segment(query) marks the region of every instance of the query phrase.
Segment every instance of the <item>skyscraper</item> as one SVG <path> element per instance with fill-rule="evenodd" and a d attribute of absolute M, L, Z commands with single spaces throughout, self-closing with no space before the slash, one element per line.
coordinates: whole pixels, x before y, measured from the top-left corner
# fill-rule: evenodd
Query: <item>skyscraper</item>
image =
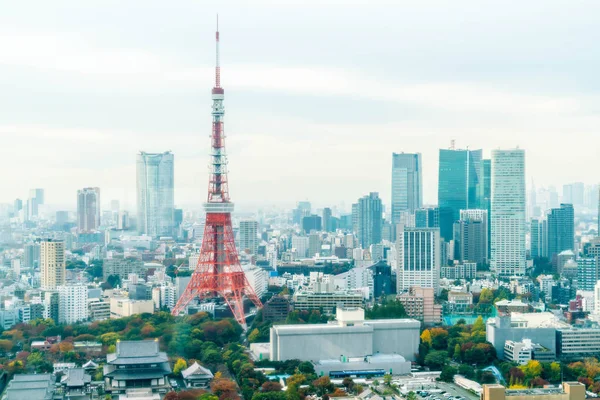
<path fill-rule="evenodd" d="M 312 231 L 320 231 L 322 228 L 322 224 L 321 217 L 317 215 L 313 214 L 313 215 L 306 216 L 302 218 L 302 227 L 304 231 L 308 234 Z"/>
<path fill-rule="evenodd" d="M 526 206 L 525 167 L 525 151 L 520 149 L 510 150 L 492 150 L 491 203 L 492 220 L 491 227 L 491 269 L 500 275 L 524 275 L 526 270 L 526 250 L 525 246 L 526 228 L 525 224 Z"/>
<path fill-rule="evenodd" d="M 39 205 L 44 205 L 44 189 L 37 188 L 35 189 L 30 189 L 29 197 L 27 201 L 26 220 L 30 219 L 38 216 Z"/>
<path fill-rule="evenodd" d="M 254 220 L 241 220 L 240 223 L 240 251 L 245 251 L 243 250 L 249 249 L 252 254 L 256 254 L 258 247 L 258 222 Z"/>
<path fill-rule="evenodd" d="M 575 239 L 574 230 L 574 209 L 572 204 L 561 204 L 559 208 L 554 208 L 549 211 L 547 217 L 547 236 L 548 256 L 552 261 L 553 267 L 556 268 L 556 255 L 565 250 L 574 250 L 574 243 Z"/>
<path fill-rule="evenodd" d="M 415 227 L 420 228 L 435 227 L 439 227 L 439 208 L 422 208 L 415 211 Z"/>
<path fill-rule="evenodd" d="M 357 213 L 357 235 L 359 242 L 363 249 L 367 249 L 372 244 L 379 244 L 382 239 L 382 226 L 383 222 L 382 217 L 382 203 L 377 192 L 371 192 L 370 194 L 363 197 L 358 200 Z"/>
<path fill-rule="evenodd" d="M 325 208 L 323 209 L 322 218 L 322 224 L 323 230 L 327 231 L 325 232 L 331 232 L 335 230 L 333 229 L 332 228 L 332 212 L 331 208 Z"/>
<path fill-rule="evenodd" d="M 547 257 L 547 219 L 541 219 L 535 218 L 531 220 L 531 258 Z"/>
<path fill-rule="evenodd" d="M 584 183 L 580 182 L 574 182 L 576 183 L 567 184 L 563 185 L 563 192 L 562 203 L 566 203 L 571 204 L 575 207 L 579 207 L 583 206 L 584 202 L 584 198 L 585 188 Z"/>
<path fill-rule="evenodd" d="M 468 150 L 440 149 L 439 156 L 438 205 L 440 209 L 440 234 L 447 242 L 453 238 L 453 223 L 459 219 L 461 209 L 477 208 L 481 204 L 480 196 L 483 192 L 479 185 L 483 182 L 480 176 L 483 172 L 481 167 L 482 155 L 482 150 Z"/>
<path fill-rule="evenodd" d="M 454 223 L 454 241 L 456 257 L 462 262 L 486 263 L 488 251 L 488 239 L 487 210 L 476 209 L 460 210 L 460 220 Z"/>
<path fill-rule="evenodd" d="M 417 286 L 427 288 L 434 288 L 436 294 L 439 289 L 439 284 L 441 260 L 439 228 L 406 228 L 401 224 L 397 224 L 396 246 L 397 268 L 397 293 L 399 294 L 407 290 L 413 286 Z"/>
<path fill-rule="evenodd" d="M 138 230 L 140 234 L 146 234 L 153 237 L 173 235 L 174 217 L 174 156 L 171 152 L 157 153 L 140 152 L 137 157 L 137 188 Z"/>
<path fill-rule="evenodd" d="M 88 298 L 88 288 L 84 285 L 63 285 L 57 287 L 57 290 L 59 298 L 59 322 L 63 324 L 71 324 L 87 320 L 88 318 L 88 306 L 87 302 Z"/>
<path fill-rule="evenodd" d="M 421 208 L 423 203 L 422 180 L 421 153 L 414 154 L 404 153 L 392 153 L 392 198 L 391 202 L 392 212 L 392 223 L 396 224 L 400 222 L 400 214 L 407 211 L 412 214 L 417 209 Z"/>
<path fill-rule="evenodd" d="M 65 284 L 66 273 L 65 266 L 65 245 L 64 241 L 49 239 L 40 240 L 40 259 L 41 287 L 45 290 L 55 290 L 57 287 Z"/>
<path fill-rule="evenodd" d="M 101 222 L 100 191 L 98 187 L 92 188 L 91 187 L 78 190 L 77 195 L 77 212 L 78 230 L 81 232 L 87 232 L 96 231 L 99 227 Z"/>

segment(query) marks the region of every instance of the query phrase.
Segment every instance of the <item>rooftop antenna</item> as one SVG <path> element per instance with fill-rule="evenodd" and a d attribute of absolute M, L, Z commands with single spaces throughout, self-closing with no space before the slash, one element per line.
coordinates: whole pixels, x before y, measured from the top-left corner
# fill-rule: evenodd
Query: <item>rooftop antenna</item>
<path fill-rule="evenodd" d="M 455 139 L 452 139 L 451 141 L 450 148 L 451 150 L 455 150 Z"/>
<path fill-rule="evenodd" d="M 216 36 L 216 59 L 215 80 L 215 86 L 216 88 L 220 88 L 220 64 L 219 43 L 219 36 L 218 19 L 218 15 L 217 13 L 216 20 L 217 25 Z"/>

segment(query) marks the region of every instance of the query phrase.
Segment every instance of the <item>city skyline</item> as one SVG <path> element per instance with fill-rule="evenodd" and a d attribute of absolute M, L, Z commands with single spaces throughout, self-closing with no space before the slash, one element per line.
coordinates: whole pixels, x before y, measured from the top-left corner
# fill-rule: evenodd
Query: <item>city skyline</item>
<path fill-rule="evenodd" d="M 269 193 L 268 203 L 291 205 L 304 198 L 321 205 L 352 202 L 366 192 L 377 191 L 386 205 L 391 197 L 389 152 L 422 153 L 424 204 L 435 203 L 437 188 L 437 152 L 456 138 L 457 148 L 482 148 L 487 159 L 492 149 L 521 147 L 527 151 L 527 182 L 534 178 L 538 187 L 573 182 L 596 183 L 594 146 L 580 146 L 595 139 L 595 78 L 580 53 L 566 45 L 572 41 L 584 47 L 591 39 L 593 5 L 570 7 L 569 20 L 563 21 L 559 2 L 547 2 L 543 18 L 532 4 L 472 11 L 463 25 L 449 2 L 441 5 L 434 15 L 418 4 L 405 3 L 402 7 L 364 6 L 341 8 L 331 2 L 310 13 L 291 6 L 245 8 L 234 2 L 219 5 L 183 3 L 161 12 L 151 7 L 140 7 L 139 20 L 161 27 L 155 30 L 129 23 L 125 15 L 137 5 L 112 14 L 104 5 L 87 3 L 74 10 L 66 0 L 51 7 L 42 5 L 34 16 L 23 6 L 12 4 L 0 18 L 0 38 L 8 44 L 0 59 L 0 82 L 8 88 L 1 104 L 7 115 L 0 125 L 0 135 L 14 143 L 12 151 L 0 163 L 1 169 L 16 168 L 20 173 L 3 176 L 3 183 L 13 190 L 1 192 L 0 202 L 11 204 L 15 197 L 23 198 L 30 187 L 46 187 L 48 204 L 68 205 L 79 187 L 100 186 L 105 202 L 118 197 L 125 207 L 135 204 L 135 154 L 141 151 L 161 152 L 171 150 L 178 158 L 175 180 L 175 201 L 178 206 L 201 205 L 206 187 L 208 118 L 200 111 L 210 107 L 205 95 L 212 75 L 210 49 L 200 38 L 212 32 L 215 12 L 220 11 L 227 49 L 222 55 L 228 66 L 230 112 L 228 130 L 232 191 L 240 210 L 265 202 L 263 193 Z M 334 165 L 349 163 L 350 168 L 322 168 L 321 163 L 306 162 L 306 154 Z M 63 17 L 67 9 L 80 18 Z M 497 52 L 486 49 L 488 38 Z M 378 18 L 365 18 L 365 9 Z M 528 28 L 536 21 L 536 35 Z M 52 158 L 44 151 L 52 144 Z M 312 26 L 308 33 L 298 25 Z M 501 29 L 508 24 L 511 36 Z"/>

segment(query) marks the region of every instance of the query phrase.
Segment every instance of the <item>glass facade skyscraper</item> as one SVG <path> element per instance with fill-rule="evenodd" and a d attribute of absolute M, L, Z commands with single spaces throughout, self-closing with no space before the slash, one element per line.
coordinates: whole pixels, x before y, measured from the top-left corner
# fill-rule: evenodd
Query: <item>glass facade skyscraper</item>
<path fill-rule="evenodd" d="M 383 223 L 382 214 L 382 202 L 377 192 L 373 192 L 359 199 L 357 205 L 357 234 L 359 242 L 363 249 L 367 249 L 372 244 L 379 244 L 382 239 L 382 227 Z"/>
<path fill-rule="evenodd" d="M 559 208 L 554 208 L 549 211 L 547 218 L 547 227 L 548 255 L 552 260 L 553 266 L 556 267 L 556 261 L 553 257 L 565 250 L 574 250 L 575 235 L 574 232 L 574 209 L 572 204 L 561 204 Z"/>
<path fill-rule="evenodd" d="M 141 152 L 137 157 L 137 208 L 138 216 L 137 221 L 139 233 L 155 237 L 173 235 L 174 219 L 174 156 L 171 152 L 159 153 L 151 153 Z"/>
<path fill-rule="evenodd" d="M 526 271 L 526 198 L 525 175 L 525 151 L 521 149 L 511 150 L 492 150 L 491 188 L 491 210 L 492 214 L 491 225 L 491 269 L 499 275 L 509 276 L 516 275 L 524 275 Z"/>
<path fill-rule="evenodd" d="M 421 208 L 423 203 L 421 153 L 412 154 L 406 153 L 393 153 L 392 158 L 392 197 L 391 201 L 392 211 L 392 216 L 391 220 L 393 224 L 399 223 L 401 218 L 400 216 L 402 212 L 408 212 L 412 214 L 417 209 Z"/>
<path fill-rule="evenodd" d="M 438 205 L 440 209 L 440 235 L 447 241 L 452 239 L 454 222 L 459 220 L 461 210 L 480 207 L 480 194 L 482 190 L 479 186 L 482 182 L 481 175 L 483 171 L 481 166 L 482 162 L 482 150 L 468 150 L 440 149 L 439 158 Z"/>

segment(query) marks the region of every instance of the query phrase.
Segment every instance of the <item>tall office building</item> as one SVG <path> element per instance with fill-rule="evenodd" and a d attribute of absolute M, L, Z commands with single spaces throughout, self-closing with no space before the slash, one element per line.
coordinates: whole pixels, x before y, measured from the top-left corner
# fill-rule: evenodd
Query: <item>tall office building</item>
<path fill-rule="evenodd" d="M 66 273 L 65 252 L 65 242 L 61 240 L 45 239 L 40 242 L 40 259 L 41 287 L 45 290 L 55 290 L 57 287 L 65 284 Z"/>
<path fill-rule="evenodd" d="M 535 218 L 531 220 L 531 249 L 530 254 L 532 259 L 543 257 L 548 257 L 547 246 L 548 246 L 547 237 L 547 219 L 541 219 Z"/>
<path fill-rule="evenodd" d="M 293 249 L 295 249 L 298 258 L 306 258 L 309 250 L 309 238 L 305 236 L 294 236 L 296 235 L 292 236 L 292 242 L 291 244 Z"/>
<path fill-rule="evenodd" d="M 460 210 L 480 207 L 480 196 L 483 191 L 479 185 L 483 183 L 480 175 L 483 173 L 481 166 L 482 156 L 482 150 L 468 150 L 440 149 L 439 156 L 438 205 L 440 209 L 440 234 L 447 242 L 453 238 L 453 223 L 460 219 Z"/>
<path fill-rule="evenodd" d="M 327 232 L 331 232 L 334 231 L 332 221 L 333 223 L 332 216 L 332 212 L 331 208 L 325 208 L 323 209 L 322 218 L 322 226 L 323 230 Z"/>
<path fill-rule="evenodd" d="M 159 153 L 151 153 L 141 152 L 137 157 L 137 205 L 138 213 L 137 224 L 139 233 L 149 235 L 153 237 L 166 236 L 172 236 L 174 224 L 174 156 L 171 152 Z"/>
<path fill-rule="evenodd" d="M 312 233 L 308 235 L 309 246 L 308 249 L 308 255 L 309 257 L 313 257 L 317 254 L 321 252 L 321 239 L 319 234 L 317 233 Z"/>
<path fill-rule="evenodd" d="M 575 207 L 580 207 L 584 205 L 585 191 L 585 187 L 584 183 L 580 182 L 574 182 L 576 183 L 567 184 L 563 185 L 563 192 L 562 203 L 566 203 L 571 204 Z"/>
<path fill-rule="evenodd" d="M 410 287 L 417 286 L 427 288 L 434 288 L 436 294 L 439 290 L 439 285 L 441 261 L 439 228 L 405 228 L 402 224 L 398 224 L 396 230 L 397 234 L 396 238 L 397 288 L 398 294 L 409 290 Z"/>
<path fill-rule="evenodd" d="M 526 226 L 525 222 L 526 206 L 525 167 L 525 151 L 521 149 L 514 149 L 510 150 L 492 150 L 491 207 L 492 216 L 491 223 L 491 269 L 500 275 L 524 275 L 526 271 Z"/>
<path fill-rule="evenodd" d="M 483 264 L 487 262 L 488 244 L 488 239 L 487 210 L 475 209 L 469 210 L 460 210 L 460 220 L 454 223 L 454 236 L 455 256 L 461 263 L 468 262 Z"/>
<path fill-rule="evenodd" d="M 57 290 L 59 298 L 59 323 L 64 324 L 71 324 L 87 320 L 88 318 L 88 306 L 87 302 L 88 298 L 88 288 L 84 285 L 63 285 L 57 287 Z"/>
<path fill-rule="evenodd" d="M 477 208 L 487 210 L 487 224 L 488 236 L 487 240 L 488 246 L 488 253 L 486 257 L 489 261 L 490 254 L 491 232 L 491 163 L 491 159 L 483 159 L 481 162 L 481 172 L 480 179 L 478 200 L 478 204 Z"/>
<path fill-rule="evenodd" d="M 377 192 L 371 192 L 370 194 L 363 197 L 358 200 L 357 213 L 357 234 L 359 242 L 363 249 L 367 249 L 372 244 L 379 244 L 382 239 L 382 226 L 383 222 L 382 215 L 382 203 Z"/>
<path fill-rule="evenodd" d="M 312 231 L 321 231 L 322 227 L 322 221 L 320 216 L 316 215 L 312 215 L 306 216 L 302 218 L 302 227 L 304 231 L 308 234 Z"/>
<path fill-rule="evenodd" d="M 40 245 L 37 243 L 28 243 L 24 245 L 24 253 L 23 257 L 24 263 L 23 267 L 29 269 L 36 268 L 40 266 Z"/>
<path fill-rule="evenodd" d="M 26 206 L 27 206 L 26 211 L 26 220 L 30 220 L 33 217 L 37 217 L 38 215 L 39 206 L 44 204 L 45 199 L 44 198 L 44 189 L 38 188 L 34 189 L 30 189 L 29 196 Z"/>
<path fill-rule="evenodd" d="M 251 254 L 257 254 L 258 244 L 258 222 L 254 220 L 241 220 L 240 223 L 240 243 L 239 250 L 243 251 L 247 249 L 250 250 Z"/>
<path fill-rule="evenodd" d="M 307 201 L 301 201 L 297 203 L 297 207 L 293 211 L 293 223 L 301 225 L 303 217 L 308 216 L 310 215 L 311 211 L 311 203 Z"/>
<path fill-rule="evenodd" d="M 414 224 L 416 228 L 426 228 L 439 227 L 439 208 L 422 208 L 415 211 L 415 224 Z"/>
<path fill-rule="evenodd" d="M 400 216 L 402 212 L 414 213 L 415 210 L 421 208 L 423 203 L 422 180 L 422 165 L 420 153 L 413 154 L 405 153 L 392 153 L 392 181 L 391 218 L 392 224 L 396 224 L 400 222 Z"/>
<path fill-rule="evenodd" d="M 556 256 L 564 250 L 575 250 L 574 217 L 574 209 L 572 204 L 561 204 L 559 208 L 554 208 L 549 211 L 547 217 L 547 255 L 552 261 L 554 268 L 556 268 Z"/>
<path fill-rule="evenodd" d="M 585 291 L 593 291 L 595 286 L 600 279 L 600 265 L 598 265 L 598 257 L 581 257 L 577 259 L 577 289 Z"/>
<path fill-rule="evenodd" d="M 91 187 L 78 190 L 77 195 L 77 214 L 78 228 L 79 232 L 90 232 L 98 230 L 101 223 L 100 190 L 98 187 L 92 188 Z"/>
<path fill-rule="evenodd" d="M 14 200 L 13 210 L 15 214 L 18 214 L 19 212 L 23 207 L 23 201 L 20 199 L 18 198 Z"/>

